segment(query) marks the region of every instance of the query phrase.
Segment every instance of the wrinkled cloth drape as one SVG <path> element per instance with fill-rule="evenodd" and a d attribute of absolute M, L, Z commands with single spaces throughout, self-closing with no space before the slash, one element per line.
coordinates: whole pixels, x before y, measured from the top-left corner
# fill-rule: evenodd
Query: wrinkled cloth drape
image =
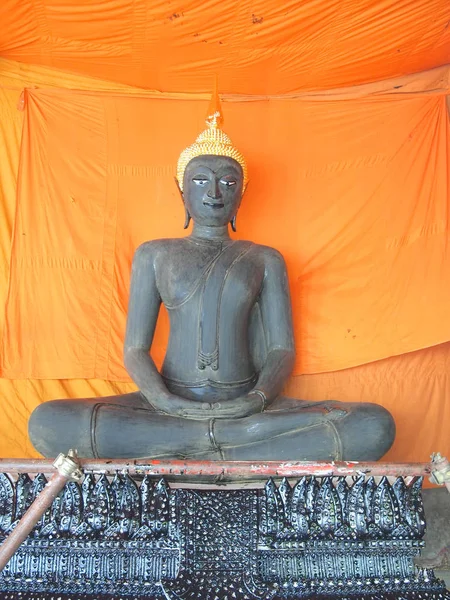
<path fill-rule="evenodd" d="M 219 74 L 221 92 L 247 94 L 280 94 L 308 90 L 323 90 L 375 81 L 426 70 L 449 62 L 450 34 L 448 0 L 233 0 L 133 0 L 92 0 L 82 3 L 78 0 L 4 0 L 0 5 L 0 53 L 5 57 L 27 63 L 45 65 L 154 90 L 198 92 L 210 90 L 213 73 Z"/>
<path fill-rule="evenodd" d="M 296 374 L 335 371 L 449 341 L 450 269 L 448 203 L 448 118 L 445 93 L 402 92 L 351 97 L 298 98 L 224 102 L 226 129 L 248 160 L 250 184 L 238 217 L 239 236 L 278 248 L 286 258 L 291 285 L 297 353 Z M 17 206 L 4 336 L 3 375 L 10 378 L 95 378 L 126 381 L 122 352 L 131 259 L 135 248 L 145 240 L 182 235 L 183 209 L 173 178 L 178 154 L 203 129 L 207 103 L 197 99 L 45 89 L 25 90 L 25 123 L 22 140 Z M 167 323 L 164 314 L 154 345 L 155 360 L 160 361 L 166 345 Z"/>
<path fill-rule="evenodd" d="M 287 392 L 303 398 L 316 400 L 326 398 L 355 401 L 362 400 L 379 402 L 392 411 L 397 422 L 397 440 L 387 457 L 391 460 L 428 460 L 430 452 L 438 450 L 450 454 L 446 425 L 449 421 L 448 410 L 450 395 L 449 375 L 450 357 L 450 344 L 443 344 L 435 347 L 340 371 L 294 377 L 288 386 Z M 0 284 L 0 301 L 4 306 L 6 295 L 11 233 L 16 209 L 16 177 L 19 156 L 20 130 L 24 113 L 16 111 L 16 107 L 21 88 L 34 85 L 40 87 L 65 86 L 79 89 L 125 91 L 130 95 L 140 94 L 139 90 L 131 90 L 109 83 L 61 73 L 47 68 L 18 65 L 12 62 L 0 60 L 0 133 L 2 140 L 0 147 L 0 208 L 2 215 L 0 222 L 0 251 L 1 255 Z M 135 389 L 131 383 L 88 379 L 54 380 L 30 378 L 26 380 L 10 379 L 0 379 L 0 400 L 2 407 L 0 422 L 0 456 L 36 456 L 26 437 L 26 422 L 30 412 L 38 403 L 52 398 L 98 396 L 127 392 Z M 298 257 L 287 248 L 285 239 L 293 234 L 289 215 L 284 212 L 284 196 L 275 202 L 260 201 L 267 193 L 291 185 L 295 172 L 288 175 L 285 183 L 285 171 L 279 172 L 281 161 L 269 153 L 265 142 L 251 158 L 251 183 L 238 220 L 238 233 L 243 237 L 248 237 L 263 243 L 270 243 L 280 248 L 287 256 L 294 297 L 303 278 L 302 288 L 309 285 L 307 276 L 296 281 L 293 274 Z M 448 83 L 448 73 L 445 69 L 428 75 L 426 87 L 421 76 L 409 81 L 407 91 L 411 92 L 414 108 L 403 117 L 397 113 L 401 124 L 411 118 L 412 127 L 404 144 L 410 144 L 420 158 L 423 149 L 408 139 L 410 134 L 417 135 L 420 131 L 429 144 L 428 154 L 432 165 L 436 165 L 437 156 L 443 154 L 431 151 L 441 136 L 443 113 L 440 101 Z M 406 264 L 403 252 L 418 242 L 425 253 L 432 250 L 439 238 L 442 225 L 423 228 L 424 216 L 435 220 L 437 207 L 429 203 L 427 207 L 410 214 L 411 223 L 419 223 L 413 236 L 397 235 L 397 244 L 386 245 L 390 253 L 393 247 L 398 258 L 391 263 L 392 268 L 402 267 Z M 160 230 L 160 235 L 182 235 L 181 222 L 183 217 L 179 199 L 172 188 L 167 201 L 160 196 L 161 200 L 155 217 L 139 226 L 142 239 L 158 234 L 157 228 L 164 226 L 165 230 Z M 224 103 L 226 120 L 225 127 L 237 144 L 248 154 L 246 144 L 249 137 L 240 132 L 239 121 L 231 114 L 239 104 L 230 101 Z M 203 108 L 207 103 L 206 96 L 203 101 L 195 100 L 189 103 L 199 102 L 199 107 L 192 120 L 192 107 L 187 123 L 191 129 L 173 150 L 173 158 L 195 136 L 202 125 Z M 384 217 L 388 233 L 392 231 L 401 209 L 396 209 L 398 200 L 408 201 L 406 190 L 397 186 L 387 213 Z M 36 320 L 33 328 L 24 326 L 21 337 L 16 338 L 12 328 L 4 340 L 8 348 L 22 344 L 22 349 L 29 352 L 26 348 L 36 331 Z M 423 315 L 428 318 L 440 301 L 440 294 L 445 293 L 445 279 L 443 275 L 439 291 L 430 301 L 425 311 L 420 304 L 420 318 L 414 326 L 421 331 Z M 302 200 L 307 196 L 304 192 L 296 197 L 302 220 L 310 213 L 318 219 L 323 218 L 313 198 L 308 204 Z M 49 210 L 52 215 L 52 206 L 48 204 L 47 191 L 44 185 L 44 191 L 40 188 L 32 190 L 33 210 Z M 135 210 L 138 202 L 141 210 L 149 210 L 146 204 L 155 198 L 156 183 L 151 183 L 131 205 L 131 211 Z M 298 240 L 305 247 L 314 248 L 320 245 L 319 240 L 314 240 L 318 227 L 309 233 L 299 221 Z M 84 255 L 79 263 L 70 260 L 59 262 L 56 277 L 52 278 L 58 287 L 66 265 L 68 271 L 74 264 L 81 273 L 88 258 Z M 134 245 L 138 242 L 137 238 L 126 243 L 123 238 L 118 243 L 123 249 L 122 259 L 128 268 Z M 354 113 L 355 131 L 367 140 L 371 139 L 370 131 L 360 119 L 360 113 Z M 59 228 L 66 225 L 67 216 L 62 215 L 55 229 L 48 228 L 50 238 L 61 242 L 63 235 Z M 82 241 L 83 231 L 75 226 L 66 241 L 66 250 L 73 248 L 74 241 Z M 296 305 L 295 311 L 301 315 L 307 309 L 314 318 L 322 308 L 320 304 L 314 307 L 303 300 L 307 307 Z M 24 307 L 22 318 L 30 323 L 35 310 L 33 294 L 29 303 Z M 88 180 L 86 189 L 81 183 L 70 192 L 80 197 L 84 207 L 91 205 L 84 199 L 83 190 L 90 191 L 90 184 Z M 321 131 L 316 121 L 310 122 L 309 116 L 301 124 L 307 135 L 309 131 Z M 125 284 L 120 275 L 126 267 L 119 262 L 113 274 L 118 288 Z M 345 274 L 349 261 L 343 260 L 343 273 L 338 271 L 333 277 L 341 277 L 341 295 L 345 289 Z M 339 219 L 343 204 L 329 207 L 335 212 L 329 217 L 329 223 L 334 223 Z M 419 177 L 421 161 L 412 163 L 409 172 L 413 180 Z M 351 272 L 351 281 L 360 281 L 361 264 L 357 261 Z M 422 127 L 421 114 L 423 119 L 432 116 L 434 127 L 431 133 Z M 82 302 L 89 304 L 88 311 L 95 307 L 91 288 Z M 316 293 L 324 302 L 330 288 L 317 286 Z M 377 339 L 383 329 L 383 314 L 379 319 L 373 334 Z M 120 189 L 129 189 L 129 182 L 138 176 L 137 169 L 131 169 L 132 173 Z M 446 254 L 442 252 L 436 262 L 444 274 Z M 364 260 L 374 244 L 374 237 L 368 237 L 371 241 L 362 257 L 357 255 L 359 261 Z M 85 146 L 80 146 L 78 168 L 86 163 L 84 156 Z M 172 170 L 161 181 L 161 185 L 173 185 Z M 271 159 L 275 161 L 272 171 L 265 176 L 264 170 L 266 162 Z M 11 293 L 15 275 L 11 279 L 9 302 L 19 302 L 18 296 Z M 310 268 L 321 263 L 314 262 L 309 266 L 302 253 L 300 263 L 303 267 Z M 60 147 L 71 147 L 72 130 Z M 172 118 L 166 133 L 173 136 L 176 131 Z M 325 173 L 339 171 L 338 165 L 330 161 L 330 165 Z M 328 273 L 329 261 L 323 259 L 321 274 Z M 89 227 L 95 220 L 95 202 L 89 216 Z M 20 231 L 16 222 L 14 247 L 19 236 L 28 231 Z M 370 105 L 373 99 L 368 99 L 367 91 L 358 90 L 358 97 L 364 96 Z M 358 192 L 364 192 L 366 180 L 359 180 Z M 298 175 L 303 190 L 309 177 Z M 323 148 L 327 157 L 335 150 L 325 144 Z M 53 317 L 50 313 L 53 308 L 51 303 L 45 316 L 52 322 Z M 163 348 L 164 328 L 160 332 L 160 353 Z M 382 83 L 383 91 L 391 91 L 392 85 Z M 429 280 L 427 274 L 423 291 L 426 296 Z M 420 265 L 424 265 L 418 251 L 414 255 Z M 58 347 L 63 354 L 68 349 L 59 342 Z M 40 229 L 33 224 L 29 229 L 34 234 Z M 341 248 L 341 258 L 352 254 Z M 301 356 L 305 353 L 300 336 L 299 343 Z M 427 87 L 430 95 L 424 96 L 419 93 Z M 330 278 L 329 287 L 335 288 L 335 278 Z M 309 150 L 305 148 L 302 152 L 300 164 Z M 54 270 L 56 264 L 51 261 L 45 264 Z M 3 361 L 11 361 L 11 355 L 4 354 Z M 373 275 L 366 273 L 368 287 Z M 138 101 L 152 102 L 154 98 L 143 98 Z M 370 173 L 370 160 L 363 177 Z M 297 326 L 303 327 L 302 318 L 296 320 Z M 386 107 L 385 118 L 390 118 L 390 110 Z M 278 222 L 284 226 L 284 230 L 278 232 Z M 404 296 L 408 293 L 409 280 L 404 289 Z M 339 353 L 336 348 L 329 351 L 329 355 Z M 43 257 L 42 249 L 37 248 L 39 258 Z M 111 305 L 117 314 L 116 299 Z M 390 290 L 383 302 L 389 303 Z M 256 130 L 256 125 L 251 124 L 251 134 Z M 83 114 L 77 112 L 75 117 L 83 119 Z M 119 338 L 123 333 L 118 329 L 115 335 Z M 434 278 L 432 261 L 430 257 L 431 274 Z M 339 201 L 339 197 L 333 190 L 333 198 Z M 94 140 L 96 132 L 95 128 L 90 134 Z M 17 208 L 18 214 L 23 204 L 19 202 Z M 403 299 L 401 291 L 394 297 Z M 92 251 L 92 240 L 86 249 Z M 373 306 L 367 317 L 373 316 Z M 314 171 L 310 171 L 309 178 L 314 177 Z M 77 308 L 76 301 L 70 300 L 73 304 Z M 387 178 L 388 169 L 386 164 L 385 171 Z M 444 318 L 441 326 L 446 327 Z M 77 341 L 84 341 L 81 335 Z M 65 162 L 63 155 L 59 161 Z M 354 99 L 354 90 L 350 94 Z M 339 146 L 343 142 L 339 137 Z M 43 245 L 48 248 L 48 241 Z M 87 275 L 92 276 L 88 269 Z M 13 249 L 13 264 L 15 254 Z M 412 274 L 412 284 L 415 279 Z"/>

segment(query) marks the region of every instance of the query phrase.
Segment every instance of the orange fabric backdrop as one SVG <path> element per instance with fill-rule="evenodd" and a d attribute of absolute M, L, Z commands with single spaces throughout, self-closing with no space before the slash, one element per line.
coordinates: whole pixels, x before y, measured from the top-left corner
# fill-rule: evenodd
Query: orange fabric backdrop
<path fill-rule="evenodd" d="M 295 301 L 297 337 L 301 371 L 332 367 L 328 357 L 341 360 L 334 368 L 374 359 L 384 343 L 386 355 L 448 339 L 446 305 L 448 301 L 448 188 L 448 143 L 443 96 L 449 89 L 449 69 L 423 72 L 448 62 L 450 54 L 449 0 L 251 0 L 133 0 L 44 0 L 5 0 L 0 3 L 0 55 L 23 63 L 0 59 L 0 306 L 5 306 L 14 217 L 17 212 L 8 313 L 12 317 L 2 343 L 9 353 L 2 358 L 10 377 L 41 376 L 71 360 L 80 377 L 124 377 L 118 350 L 123 329 L 128 267 L 134 245 L 151 235 L 180 234 L 181 210 L 170 179 L 176 155 L 201 126 L 200 97 L 188 103 L 196 109 L 180 127 L 179 93 L 175 101 L 148 94 L 138 102 L 170 104 L 169 121 L 161 119 L 152 130 L 147 119 L 138 143 L 146 150 L 165 133 L 163 154 L 151 169 L 144 156 L 123 157 L 117 145 L 124 138 L 124 118 L 115 125 L 116 98 L 107 101 L 108 115 L 100 115 L 98 107 L 106 98 L 93 97 L 86 116 L 75 107 L 81 96 L 48 96 L 42 114 L 34 115 L 25 142 L 33 156 L 22 155 L 22 168 L 40 167 L 26 173 L 16 206 L 16 186 L 23 115 L 15 109 L 21 88 L 29 86 L 121 91 L 129 97 L 143 94 L 123 83 L 166 92 L 210 92 L 212 75 L 218 73 L 221 91 L 227 93 L 226 128 L 250 158 L 252 182 L 238 222 L 240 235 L 277 246 L 287 255 Z M 295 376 L 286 391 L 309 400 L 329 399 L 378 401 L 392 411 L 397 423 L 397 438 L 387 460 L 427 460 L 436 449 L 449 456 L 450 343 L 339 371 Z M 27 439 L 26 422 L 37 403 L 60 397 L 101 396 L 135 390 L 133 383 L 102 379 L 0 379 L 0 457 L 37 456 Z M 102 207 L 100 154 L 93 157 L 87 134 L 101 146 L 106 125 L 111 136 L 102 148 L 109 160 L 107 214 L 103 226 L 106 244 L 100 250 L 89 233 L 98 230 Z M 130 227 L 138 207 L 158 200 L 156 218 Z M 257 100 L 257 95 L 292 95 L 247 106 L 230 94 L 249 94 L 239 100 Z M 91 331 L 84 315 L 95 307 L 98 318 Z M 286 124 L 276 102 L 285 103 L 293 128 Z M 299 140 L 298 164 L 286 150 Z M 67 177 L 68 187 L 55 179 L 54 166 Z M 349 100 L 356 109 L 352 116 L 337 100 Z M 164 327 L 159 331 L 158 355 L 164 350 Z M 281 158 L 289 158 L 290 172 L 280 172 Z M 81 315 L 79 331 L 67 316 Z M 98 344 L 84 356 L 81 350 L 93 340 Z M 322 224 L 335 229 L 335 238 L 321 228 Z M 110 224 L 115 218 L 118 228 L 115 237 Z M 170 193 L 158 188 L 154 174 Z M 63 152 L 71 150 L 72 168 Z M 79 119 L 82 136 L 72 124 Z M 65 121 L 61 113 L 70 98 Z M 311 148 L 306 137 L 316 134 Z M 89 117 L 94 130 L 85 131 Z M 122 210 L 130 197 L 130 212 Z M 94 355 L 97 359 L 93 366 L 86 361 Z M 43 104 L 37 94 L 35 110 Z M 325 129 L 333 124 L 335 137 Z M 29 187 L 32 180 L 44 186 Z M 384 80 L 414 73 L 407 78 Z M 369 261 L 379 252 L 376 264 Z M 45 165 L 50 144 L 50 162 Z"/>
<path fill-rule="evenodd" d="M 250 186 L 238 218 L 240 235 L 278 248 L 286 257 L 292 290 L 297 352 L 296 374 L 334 371 L 429 346 L 449 340 L 450 268 L 448 209 L 448 118 L 444 94 L 401 93 L 379 94 L 349 99 L 275 99 L 249 102 L 229 101 L 224 106 L 227 130 L 249 160 Z M 101 378 L 111 380 L 128 380 L 122 361 L 122 343 L 125 324 L 130 263 L 135 248 L 145 240 L 182 235 L 183 210 L 172 178 L 178 154 L 202 129 L 207 105 L 206 101 L 58 90 L 27 90 L 26 95 L 26 119 L 22 143 L 18 198 L 4 341 L 3 376 L 15 378 Z M 167 323 L 160 328 L 154 349 L 158 362 L 164 353 Z"/>
<path fill-rule="evenodd" d="M 337 372 L 293 377 L 286 391 L 307 399 L 333 398 L 352 401 L 362 400 L 379 402 L 391 410 L 397 422 L 397 439 L 386 459 L 406 461 L 427 460 L 431 452 L 437 450 L 450 455 L 450 439 L 448 435 L 450 388 L 450 343 Z M 29 85 L 68 87 L 93 90 L 110 90 L 121 87 L 109 82 L 74 76 L 43 67 L 34 67 L 0 59 L 0 305 L 5 303 L 12 226 L 16 207 L 16 180 L 19 154 L 20 134 L 23 114 L 15 109 L 21 88 Z M 127 392 L 135 389 L 132 384 L 94 379 L 50 380 L 13 380 L 2 378 L 0 382 L 0 456 L 37 456 L 27 439 L 26 424 L 30 412 L 40 402 L 59 397 L 76 397 L 97 396 Z M 427 79 L 428 83 L 424 86 L 424 75 L 408 79 L 407 92 L 427 89 L 441 92 L 448 87 L 448 70 L 439 70 Z M 174 199 L 176 227 L 178 235 L 181 216 L 178 201 Z M 342 92 L 353 96 L 367 93 L 367 88 Z M 384 82 L 383 89 L 388 90 L 404 82 Z M 33 197 L 38 204 L 42 193 L 33 189 Z M 250 208 L 250 192 L 243 211 Z M 126 89 L 127 93 L 140 93 L 136 90 Z M 231 103 L 224 103 L 227 113 Z M 241 233 L 247 233 L 242 222 Z M 433 311 L 434 300 L 427 311 Z M 231 121 L 226 119 L 231 134 Z M 247 221 L 245 228 L 254 226 Z"/>
<path fill-rule="evenodd" d="M 258 94 L 278 94 L 355 85 L 426 70 L 449 62 L 450 35 L 448 0 L 203 0 L 83 0 L 3 0 L 0 4 L 0 52 L 2 56 L 27 63 L 45 65 L 160 91 L 209 92 L 213 73 L 219 73 L 221 91 L 225 93 Z"/>

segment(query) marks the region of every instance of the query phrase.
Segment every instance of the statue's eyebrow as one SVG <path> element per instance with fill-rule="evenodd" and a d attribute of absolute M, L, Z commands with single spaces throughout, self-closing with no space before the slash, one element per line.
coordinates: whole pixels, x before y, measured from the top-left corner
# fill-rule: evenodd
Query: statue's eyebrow
<path fill-rule="evenodd" d="M 219 168 L 218 170 L 214 172 L 217 176 L 219 173 L 221 177 L 228 175 L 234 176 L 235 177 L 239 177 L 240 173 L 238 169 L 234 167 L 234 164 L 233 166 L 223 167 Z"/>
<path fill-rule="evenodd" d="M 193 170 L 193 176 L 195 176 L 202 173 L 202 171 L 206 173 L 214 173 L 214 171 L 209 167 L 205 165 L 200 165 L 194 169 Z"/>
<path fill-rule="evenodd" d="M 236 178 L 238 178 L 238 173 L 234 172 L 225 172 L 220 175 L 221 178 L 228 176 Z"/>
<path fill-rule="evenodd" d="M 208 165 L 200 164 L 198 165 L 192 165 L 191 168 L 194 171 L 200 171 L 200 169 L 207 171 L 209 171 L 212 173 L 214 173 L 210 166 L 209 168 Z"/>

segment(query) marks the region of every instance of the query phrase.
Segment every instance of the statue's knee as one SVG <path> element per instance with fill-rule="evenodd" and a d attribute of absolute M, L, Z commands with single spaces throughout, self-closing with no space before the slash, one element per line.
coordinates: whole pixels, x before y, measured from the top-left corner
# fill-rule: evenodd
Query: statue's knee
<path fill-rule="evenodd" d="M 377 413 L 379 422 L 383 432 L 384 437 L 390 448 L 395 440 L 396 431 L 396 427 L 394 419 L 390 412 L 382 406 L 375 405 L 377 409 Z"/>
<path fill-rule="evenodd" d="M 92 457 L 91 430 L 91 423 L 93 406 L 83 406 L 82 402 L 66 400 L 44 402 L 36 408 L 31 415 L 28 424 L 29 437 L 35 449 L 46 457 L 54 457 L 61 452 L 66 452 L 70 449 L 77 449 L 80 456 Z"/>
<path fill-rule="evenodd" d="M 373 438 L 379 445 L 380 451 L 384 454 L 389 450 L 395 440 L 396 430 L 395 422 L 390 412 L 382 406 L 375 404 L 367 404 L 362 406 L 365 408 L 365 425 L 364 429 L 367 431 L 372 431 Z"/>
<path fill-rule="evenodd" d="M 342 458 L 346 460 L 379 460 L 390 448 L 394 442 L 396 429 L 393 417 L 384 407 L 376 404 L 365 403 L 365 404 L 346 405 L 348 409 L 347 416 L 334 423 L 340 436 L 342 445 Z"/>
<path fill-rule="evenodd" d="M 34 447 L 42 454 L 47 455 L 44 451 L 45 441 L 49 436 L 49 426 L 52 421 L 52 411 L 50 408 L 50 402 L 46 402 L 36 407 L 29 418 L 28 427 L 29 437 Z"/>

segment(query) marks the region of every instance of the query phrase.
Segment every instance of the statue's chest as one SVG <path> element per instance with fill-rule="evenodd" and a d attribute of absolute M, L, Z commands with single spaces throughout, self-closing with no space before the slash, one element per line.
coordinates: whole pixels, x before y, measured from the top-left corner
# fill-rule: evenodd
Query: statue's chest
<path fill-rule="evenodd" d="M 158 286 L 163 303 L 169 308 L 174 308 L 189 301 L 194 305 L 198 303 L 216 305 L 226 293 L 228 305 L 232 304 L 237 307 L 241 307 L 248 302 L 252 303 L 259 291 L 263 277 L 263 271 L 257 258 L 251 250 L 250 246 L 230 248 L 194 248 L 187 252 L 181 252 L 165 261 L 158 270 Z"/>

